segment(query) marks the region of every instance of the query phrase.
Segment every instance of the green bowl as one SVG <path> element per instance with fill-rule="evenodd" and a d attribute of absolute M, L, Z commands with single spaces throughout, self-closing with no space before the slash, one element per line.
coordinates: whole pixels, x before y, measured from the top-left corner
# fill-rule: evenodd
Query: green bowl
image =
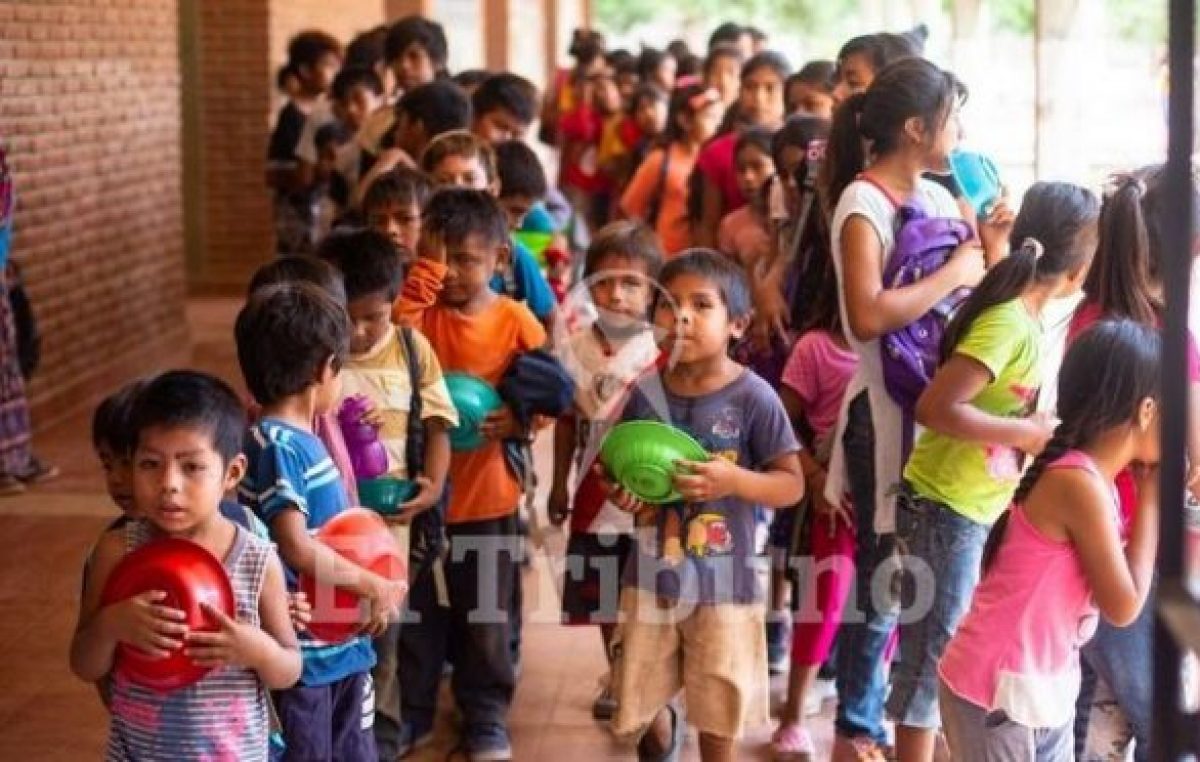
<path fill-rule="evenodd" d="M 361 505 L 384 515 L 392 515 L 398 513 L 398 506 L 414 497 L 418 489 L 413 482 L 389 477 L 382 477 L 377 479 L 361 480 L 357 482 L 357 488 Z"/>
<path fill-rule="evenodd" d="M 708 461 L 709 455 L 697 441 L 680 429 L 655 421 L 631 421 L 619 424 L 609 431 L 601 446 L 600 458 L 609 475 L 633 496 L 646 503 L 659 504 L 680 501 L 681 497 L 674 487 L 673 480 L 677 472 L 676 462 L 681 460 L 696 461 Z"/>
<path fill-rule="evenodd" d="M 474 375 L 463 373 L 446 373 L 444 377 L 451 399 L 458 413 L 459 425 L 448 432 L 452 449 L 456 451 L 466 451 L 476 449 L 484 443 L 484 438 L 478 429 L 488 414 L 500 408 L 503 403 L 495 389 L 486 382 Z"/>

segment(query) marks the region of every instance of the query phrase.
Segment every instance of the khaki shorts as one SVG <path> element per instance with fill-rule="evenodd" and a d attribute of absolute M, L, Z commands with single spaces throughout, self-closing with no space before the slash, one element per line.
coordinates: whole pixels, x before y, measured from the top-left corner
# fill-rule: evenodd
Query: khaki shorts
<path fill-rule="evenodd" d="M 703 733 L 724 738 L 739 738 L 744 730 L 768 721 L 768 681 L 763 604 L 724 604 L 692 606 L 659 600 L 654 594 L 628 587 L 621 594 L 621 622 L 612 645 L 614 657 L 613 686 L 618 708 L 611 727 L 617 736 L 631 740 L 641 736 L 659 711 L 682 691 L 686 700 L 687 722 Z"/>

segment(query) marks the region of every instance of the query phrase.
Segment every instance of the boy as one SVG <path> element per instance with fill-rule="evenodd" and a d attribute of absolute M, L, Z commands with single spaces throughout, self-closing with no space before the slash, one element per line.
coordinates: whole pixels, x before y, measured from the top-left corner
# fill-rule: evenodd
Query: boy
<path fill-rule="evenodd" d="M 464 719 L 464 746 L 471 760 L 504 760 L 512 758 L 506 719 L 516 680 L 509 650 L 518 553 L 516 516 L 521 485 L 506 464 L 502 441 L 529 436 L 518 429 L 512 410 L 506 406 L 486 417 L 480 429 L 487 441 L 478 449 L 453 453 L 449 470 L 452 485 L 446 521 L 451 548 L 444 564 L 449 607 L 438 605 L 439 591 L 429 575 L 415 580 L 408 606 L 420 619 L 402 627 L 400 662 L 402 710 L 414 746 L 430 738 L 442 665 L 448 655 L 455 667 L 451 686 Z M 492 274 L 511 255 L 505 215 L 491 194 L 481 190 L 447 189 L 435 193 L 424 214 L 420 258 L 411 269 L 393 314 L 399 323 L 420 326 L 447 371 L 472 373 L 495 387 L 518 355 L 543 346 L 546 332 L 525 306 L 495 292 L 488 286 Z"/>
<path fill-rule="evenodd" d="M 631 549 L 632 520 L 608 501 L 592 468 L 604 436 L 623 406 L 627 387 L 654 363 L 659 353 L 647 320 L 663 256 L 653 232 L 637 222 L 618 221 L 598 231 L 587 251 L 584 278 L 597 319 L 560 343 L 555 352 L 576 382 L 575 411 L 557 422 L 553 477 L 547 510 L 552 523 L 560 525 L 571 516 L 570 536 L 566 553 L 568 564 L 563 590 L 563 614 L 568 625 L 599 625 L 606 651 L 616 627 L 616 603 L 620 575 Z M 592 706 L 596 720 L 610 721 L 616 705 L 608 684 Z M 568 486 L 572 465 L 578 467 L 573 507 Z"/>
<path fill-rule="evenodd" d="M 538 95 L 535 86 L 524 78 L 512 73 L 506 72 L 488 76 L 471 95 L 474 118 L 471 130 L 483 140 L 494 145 L 504 141 L 523 139 L 537 114 Z"/>
<path fill-rule="evenodd" d="M 347 308 L 353 328 L 349 358 L 342 374 L 342 398 L 363 394 L 373 406 L 371 416 L 388 455 L 388 477 L 412 481 L 419 486 L 417 494 L 401 506 L 389 522 L 407 526 L 437 504 L 443 495 L 450 456 L 448 429 L 458 425 L 458 417 L 441 374 L 440 366 L 426 338 L 411 329 L 397 329 L 389 319 L 402 282 L 402 264 L 399 249 L 384 235 L 370 229 L 332 236 L 323 243 L 318 256 L 334 265 L 343 274 L 347 295 Z M 378 662 L 374 673 L 377 700 L 375 733 L 380 759 L 396 760 L 402 736 L 397 651 L 401 628 L 394 624 L 374 642 Z M 423 452 L 409 452 L 407 444 L 412 424 L 423 428 Z M 414 403 L 419 405 L 420 423 L 409 423 Z M 419 400 L 414 400 L 413 376 L 420 379 Z"/>
<path fill-rule="evenodd" d="M 296 74 L 300 97 L 289 101 L 280 111 L 268 148 L 266 182 L 274 191 L 274 212 L 277 252 L 280 256 L 309 253 L 312 249 L 315 219 L 311 177 L 306 181 L 297 150 L 307 120 L 329 88 L 341 62 L 342 47 L 338 41 L 326 33 L 314 30 L 300 33 L 290 41 L 288 48 L 288 65 Z"/>
<path fill-rule="evenodd" d="M 747 724 L 765 719 L 767 691 L 763 593 L 755 558 L 755 509 L 759 506 L 777 508 L 794 504 L 804 494 L 798 444 L 780 399 L 766 382 L 728 357 L 729 344 L 743 335 L 751 315 L 750 293 L 738 265 L 712 250 L 692 250 L 664 266 L 659 280 L 665 292 L 655 307 L 655 326 L 666 334 L 664 349 L 671 361 L 661 376 L 646 376 L 632 392 L 623 414 L 623 420 L 662 420 L 690 433 L 712 457 L 704 461 L 680 461 L 674 481 L 682 502 L 648 508 L 618 488 L 610 494 L 616 505 L 637 513 L 640 527 L 635 550 L 625 570 L 621 604 L 622 626 L 613 645 L 615 693 L 618 705 L 612 728 L 619 735 L 642 735 L 639 751 L 654 758 L 674 753 L 681 741 L 682 716 L 672 700 L 684 690 L 689 717 L 700 733 L 701 758 L 707 762 L 735 759 L 735 741 Z M 669 512 L 686 528 L 686 555 L 677 566 L 661 562 L 658 550 Z"/>
<path fill-rule="evenodd" d="M 797 72 L 787 79 L 785 87 L 785 108 L 787 116 L 798 115 L 816 117 L 828 120 L 832 118 L 834 102 L 833 91 L 836 66 L 833 61 L 815 60 L 807 63 Z"/>
<path fill-rule="evenodd" d="M 422 158 L 422 166 L 438 187 L 463 187 L 489 191 L 494 196 L 504 196 L 502 179 L 498 177 L 495 151 L 491 146 L 466 130 L 443 134 L 431 144 Z M 552 325 L 556 301 L 547 281 L 529 250 L 510 241 L 511 262 L 502 262 L 490 281 L 493 289 L 518 301 L 523 301 L 544 326 Z M 533 186 L 518 187 L 524 192 L 546 191 L 544 173 L 538 186 L 535 176 Z M 524 167 L 526 177 L 541 170 L 540 165 L 534 156 L 534 166 Z M 510 230 L 514 221 L 509 217 Z"/>
<path fill-rule="evenodd" d="M 384 58 L 394 74 L 398 86 L 406 93 L 420 86 L 445 76 L 448 62 L 448 44 L 443 28 L 439 23 L 417 15 L 411 15 L 397 21 L 389 28 L 384 44 Z"/>
<path fill-rule="evenodd" d="M 428 176 L 418 170 L 406 167 L 400 167 L 378 176 L 367 189 L 362 205 L 364 221 L 368 227 L 387 236 L 400 248 L 406 266 L 416 254 L 421 227 L 421 214 L 433 191 L 433 185 Z"/>
<path fill-rule="evenodd" d="M 244 443 L 249 465 L 238 492 L 269 528 L 294 586 L 297 574 L 312 574 L 321 584 L 335 584 L 369 602 L 371 614 L 366 633 L 381 633 L 403 594 L 403 586 L 354 565 L 314 538 L 311 534 L 349 506 L 340 473 L 313 429 L 314 418 L 329 411 L 339 398 L 339 372 L 348 352 L 350 329 L 345 309 L 320 288 L 308 282 L 267 286 L 250 295 L 235 324 L 238 358 L 247 386 L 262 408 L 260 420 L 248 432 Z M 376 661 L 369 638 L 360 635 L 340 644 L 324 644 L 302 634 L 303 671 L 299 684 L 276 695 L 275 703 L 287 744 L 286 760 L 341 759 L 374 760 L 376 752 L 373 735 L 373 695 L 369 671 Z"/>

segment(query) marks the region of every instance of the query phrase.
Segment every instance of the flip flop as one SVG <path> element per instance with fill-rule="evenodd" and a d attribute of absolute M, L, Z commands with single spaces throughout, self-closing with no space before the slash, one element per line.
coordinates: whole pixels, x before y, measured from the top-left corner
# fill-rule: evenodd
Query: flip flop
<path fill-rule="evenodd" d="M 60 475 L 60 469 L 55 466 L 46 463 L 35 457 L 31 456 L 27 470 L 14 476 L 26 485 L 33 484 L 38 484 L 52 480 Z"/>
<path fill-rule="evenodd" d="M 664 708 L 671 712 L 672 720 L 672 733 L 671 744 L 665 752 L 657 756 L 644 752 L 639 742 L 638 749 L 638 762 L 679 762 L 686 737 L 687 726 L 681 710 L 673 703 L 669 703 Z"/>
<path fill-rule="evenodd" d="M 0 497 L 17 496 L 26 493 L 26 488 L 22 481 L 12 475 L 6 474 L 0 474 Z"/>

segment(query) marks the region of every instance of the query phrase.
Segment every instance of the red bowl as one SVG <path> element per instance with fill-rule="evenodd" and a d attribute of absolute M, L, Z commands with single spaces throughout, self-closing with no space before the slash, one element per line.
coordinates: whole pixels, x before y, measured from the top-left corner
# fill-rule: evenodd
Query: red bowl
<path fill-rule="evenodd" d="M 185 611 L 187 628 L 194 631 L 215 631 L 219 626 L 199 606 L 203 601 L 233 618 L 236 612 L 234 592 L 229 578 L 220 560 L 198 544 L 185 539 L 165 538 L 147 543 L 126 555 L 113 570 L 106 583 L 102 596 L 103 605 L 113 604 L 150 590 L 162 590 L 167 594 L 162 604 Z M 160 692 L 173 691 L 192 684 L 204 677 L 211 669 L 196 665 L 180 649 L 163 658 L 155 658 L 131 645 L 121 643 L 117 649 L 115 671 L 132 681 Z"/>
<path fill-rule="evenodd" d="M 332 519 L 317 531 L 315 537 L 352 563 L 393 581 L 407 579 L 406 564 L 384 520 L 375 512 L 360 508 L 354 508 L 343 512 Z M 342 643 L 359 633 L 369 614 L 358 597 L 341 586 L 318 585 L 310 575 L 301 575 L 299 582 L 312 607 L 312 618 L 307 630 L 316 638 L 327 643 Z"/>

